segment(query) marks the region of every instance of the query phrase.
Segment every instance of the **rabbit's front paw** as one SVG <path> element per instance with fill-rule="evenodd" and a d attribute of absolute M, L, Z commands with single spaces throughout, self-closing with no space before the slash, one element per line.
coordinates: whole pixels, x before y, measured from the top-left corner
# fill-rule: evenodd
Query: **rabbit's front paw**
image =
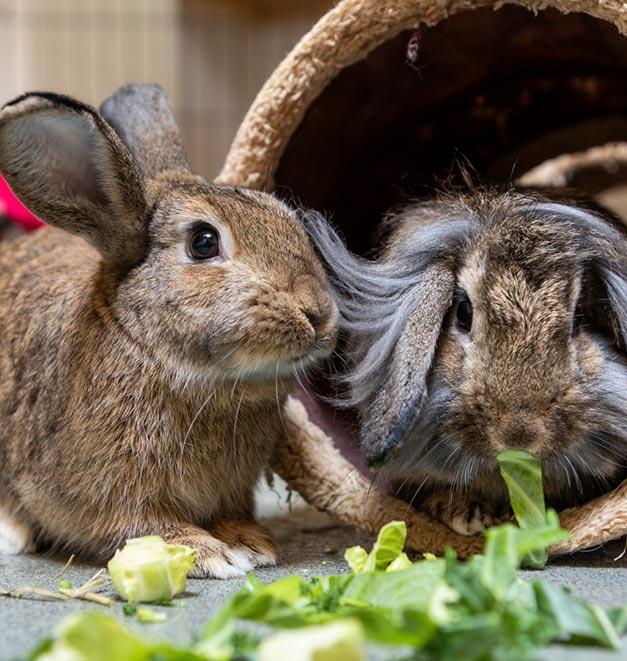
<path fill-rule="evenodd" d="M 31 552 L 35 550 L 35 545 L 33 540 L 34 536 L 33 532 L 25 523 L 20 521 L 15 518 L 0 506 L 0 554 L 9 555 L 14 555 Z"/>
<path fill-rule="evenodd" d="M 490 505 L 482 501 L 469 496 L 455 493 L 451 496 L 450 491 L 445 489 L 434 493 L 421 504 L 420 509 L 434 518 L 442 522 L 454 531 L 463 535 L 473 535 L 479 533 L 488 528 L 499 523 L 498 518 Z"/>
<path fill-rule="evenodd" d="M 189 573 L 190 578 L 213 578 L 224 579 L 244 576 L 254 566 L 248 554 L 242 549 L 232 546 L 203 529 L 192 525 L 170 525 L 163 533 L 164 540 L 172 544 L 184 544 L 196 550 L 197 556 L 194 567 Z"/>
<path fill-rule="evenodd" d="M 235 551 L 243 553 L 254 567 L 272 566 L 276 564 L 277 556 L 277 548 L 273 537 L 268 529 L 252 521 L 235 520 L 219 523 L 214 530 L 216 536 Z"/>

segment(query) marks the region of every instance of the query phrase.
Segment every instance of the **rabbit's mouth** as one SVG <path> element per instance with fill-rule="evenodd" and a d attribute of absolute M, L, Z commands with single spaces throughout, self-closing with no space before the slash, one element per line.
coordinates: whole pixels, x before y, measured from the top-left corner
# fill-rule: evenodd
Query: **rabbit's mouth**
<path fill-rule="evenodd" d="M 245 379 L 251 381 L 275 381 L 279 379 L 293 379 L 298 380 L 331 354 L 334 344 L 334 337 L 316 339 L 308 351 L 301 351 L 287 352 L 283 349 L 279 351 L 247 351 L 235 352 L 221 370 L 227 379 Z"/>
<path fill-rule="evenodd" d="M 391 494 L 403 498 L 416 507 L 434 485 L 451 489 L 451 493 L 469 492 L 501 507 L 507 505 L 507 492 L 500 474 L 496 457 L 499 451 L 482 452 L 435 427 L 415 431 L 419 435 L 408 438 L 405 445 L 374 473 L 366 468 L 359 448 L 358 425 L 354 410 L 337 409 L 320 397 L 320 390 L 325 386 L 318 380 L 300 379 L 292 392 L 306 407 L 310 419 L 331 437 L 344 456 L 360 471 L 388 489 Z M 562 449 L 549 450 L 541 457 L 546 498 L 550 506 L 560 510 L 588 500 L 609 490 L 627 476 L 627 444 L 603 436 L 597 431 Z M 616 452 L 622 448 L 620 457 L 608 455 L 608 443 Z M 599 464 L 599 454 L 605 454 L 603 466 Z"/>

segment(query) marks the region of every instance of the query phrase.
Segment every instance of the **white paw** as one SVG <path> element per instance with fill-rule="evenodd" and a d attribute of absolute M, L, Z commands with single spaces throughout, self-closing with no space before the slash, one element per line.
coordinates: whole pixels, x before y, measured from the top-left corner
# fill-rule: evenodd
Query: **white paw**
<path fill-rule="evenodd" d="M 276 555 L 265 554 L 263 553 L 251 551 L 249 554 L 254 567 L 262 567 L 275 566 L 277 563 L 277 559 Z"/>
<path fill-rule="evenodd" d="M 247 554 L 238 549 L 223 548 L 219 553 L 201 553 L 197 559 L 194 568 L 188 575 L 193 578 L 209 578 L 224 579 L 235 578 L 245 576 L 247 572 L 253 569 L 253 565 Z"/>
<path fill-rule="evenodd" d="M 18 521 L 4 510 L 0 510 L 0 554 L 7 555 L 15 555 L 30 552 L 34 550 L 34 545 L 32 532 L 28 526 Z"/>
<path fill-rule="evenodd" d="M 444 521 L 451 529 L 459 534 L 468 536 L 477 534 L 494 525 L 497 523 L 497 519 L 484 509 L 481 503 L 477 502 L 473 502 L 468 505 L 466 510 L 451 512 L 451 516 Z"/>

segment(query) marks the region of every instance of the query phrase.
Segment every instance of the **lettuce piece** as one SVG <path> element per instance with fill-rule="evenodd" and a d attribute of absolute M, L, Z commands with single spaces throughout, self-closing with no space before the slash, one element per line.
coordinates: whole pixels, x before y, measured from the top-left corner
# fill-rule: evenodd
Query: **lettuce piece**
<path fill-rule="evenodd" d="M 118 550 L 108 564 L 108 570 L 114 586 L 120 597 L 130 602 L 166 602 L 185 590 L 187 574 L 193 567 L 197 552 L 186 545 L 167 545 L 162 538 L 155 535 L 127 540 L 123 550 Z"/>
<path fill-rule="evenodd" d="M 71 616 L 67 618 L 59 625 L 55 637 L 35 651 L 29 658 L 39 661 L 113 661 L 151 661 L 157 658 L 161 661 L 208 661 L 193 651 L 177 648 L 164 643 L 152 643 L 142 639 L 131 632 L 113 617 L 94 611 Z"/>
<path fill-rule="evenodd" d="M 445 583 L 446 564 L 441 558 L 438 562 L 417 563 L 406 569 L 398 572 L 379 572 L 355 576 L 345 589 L 340 603 L 371 605 L 380 608 L 390 608 L 398 610 L 416 610 L 423 611 L 436 622 L 448 621 L 451 617 L 446 607 L 447 603 L 454 602 L 457 598 L 458 594 Z"/>
<path fill-rule="evenodd" d="M 596 644 L 613 649 L 620 649 L 621 643 L 616 629 L 608 613 L 597 605 L 587 603 L 573 595 L 565 589 L 543 582 L 537 582 L 533 585 L 540 610 L 548 617 L 552 618 L 557 625 L 560 639 L 564 641 L 579 644 Z"/>
<path fill-rule="evenodd" d="M 547 547 L 568 538 L 568 533 L 560 527 L 558 516 L 553 510 L 548 510 L 546 520 L 542 525 L 532 529 L 518 528 L 510 524 L 506 524 L 489 529 L 485 532 L 486 542 L 484 553 L 481 557 L 481 578 L 483 583 L 491 592 L 495 598 L 501 600 L 505 598 L 511 586 L 517 582 L 517 570 L 525 559 L 544 552 Z"/>
<path fill-rule="evenodd" d="M 401 571 L 410 567 L 413 563 L 409 558 L 406 553 L 403 552 L 390 563 L 387 567 L 385 571 L 390 572 Z"/>
<path fill-rule="evenodd" d="M 346 550 L 344 557 L 354 574 L 368 573 L 385 569 L 403 554 L 407 531 L 405 521 L 392 521 L 382 527 L 379 532 L 377 539 L 369 555 L 362 547 L 356 546 Z M 409 563 L 407 556 L 405 557 Z"/>
<path fill-rule="evenodd" d="M 258 654 L 259 661 L 277 661 L 281 659 L 290 659 L 290 661 L 365 661 L 364 639 L 361 625 L 356 620 L 339 620 L 327 624 L 277 633 L 264 640 L 259 647 Z"/>
<path fill-rule="evenodd" d="M 81 615 L 75 615 L 63 621 L 59 627 L 51 649 L 37 658 L 41 661 L 55 661 L 65 659 L 92 661 L 109 661 L 113 659 L 120 661 L 141 661 L 147 657 L 147 647 L 142 641 L 114 619 L 97 612 L 89 612 Z"/>
<path fill-rule="evenodd" d="M 527 452 L 519 450 L 509 450 L 499 454 L 497 458 L 500 471 L 509 493 L 510 503 L 519 526 L 523 529 L 532 529 L 541 528 L 547 524 L 547 515 L 545 507 L 544 495 L 540 460 Z M 547 548 L 537 548 L 526 555 L 523 559 L 523 565 L 532 568 L 539 569 L 543 568 L 548 560 Z"/>
<path fill-rule="evenodd" d="M 148 608 L 142 607 L 138 607 L 135 614 L 137 619 L 140 623 L 146 624 L 159 623 L 163 622 L 167 619 L 165 613 L 158 612 Z"/>
<path fill-rule="evenodd" d="M 347 548 L 344 554 L 344 558 L 348 564 L 351 570 L 355 574 L 359 574 L 364 571 L 368 557 L 367 551 L 362 546 L 352 546 L 354 547 Z"/>

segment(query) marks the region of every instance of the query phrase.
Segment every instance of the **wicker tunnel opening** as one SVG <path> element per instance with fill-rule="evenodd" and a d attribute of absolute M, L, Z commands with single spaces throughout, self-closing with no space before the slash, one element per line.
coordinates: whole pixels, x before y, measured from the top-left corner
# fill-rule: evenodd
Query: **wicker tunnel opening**
<path fill-rule="evenodd" d="M 309 108 L 279 162 L 275 176 L 277 194 L 292 201 L 324 212 L 338 227 L 352 250 L 366 256 L 377 252 L 377 228 L 387 212 L 413 198 L 433 195 L 433 189 L 460 174 L 455 162 L 466 163 L 480 182 L 503 184 L 557 155 L 576 152 L 610 141 L 627 140 L 627 46 L 613 25 L 583 14 L 563 15 L 553 9 L 534 14 L 523 8 L 510 6 L 497 11 L 483 9 L 459 13 L 431 28 L 403 32 L 339 74 Z M 337 411 L 309 393 L 302 398 L 310 414 L 352 461 L 360 466 L 355 417 L 350 411 Z M 313 392 L 326 395 L 335 393 L 328 377 L 342 367 L 337 362 L 315 380 Z"/>
<path fill-rule="evenodd" d="M 557 155 L 579 151 L 609 141 L 627 139 L 627 45 L 613 25 L 584 14 L 564 15 L 550 8 L 535 15 L 523 7 L 508 6 L 499 10 L 483 9 L 461 12 L 430 28 L 403 32 L 370 53 L 366 58 L 343 70 L 310 106 L 279 161 L 275 176 L 277 194 L 328 214 L 342 231 L 351 248 L 364 255 L 372 251 L 374 231 L 386 212 L 413 197 L 427 196 L 452 173 L 456 161 L 465 162 L 483 183 L 505 183 L 542 162 Z"/>
<path fill-rule="evenodd" d="M 627 32 L 624 4 L 616 0 L 593 3 L 582 0 L 507 0 L 503 5 L 487 0 L 341 0 L 300 41 L 265 83 L 239 129 L 217 181 L 268 190 L 304 207 L 322 211 L 339 230 L 352 250 L 367 257 L 377 255 L 377 229 L 387 212 L 416 198 L 429 196 L 446 182 L 459 183 L 458 162 L 464 162 L 481 184 L 507 184 L 525 174 L 525 183 L 565 186 L 565 182 L 594 195 L 627 218 Z M 388 493 L 364 469 L 357 446 L 358 426 L 353 414 L 331 407 L 322 396 L 334 391 L 331 377 L 339 363 L 297 387 L 286 407 L 285 447 L 273 468 L 312 504 L 370 533 L 394 517 L 408 520 L 410 548 L 440 552 L 448 543 L 464 554 L 474 552 L 481 540 L 461 537 Z M 561 523 L 571 531 L 571 539 L 551 550 L 555 555 L 589 547 L 627 534 L 627 481 L 597 499 L 560 512 Z"/>

